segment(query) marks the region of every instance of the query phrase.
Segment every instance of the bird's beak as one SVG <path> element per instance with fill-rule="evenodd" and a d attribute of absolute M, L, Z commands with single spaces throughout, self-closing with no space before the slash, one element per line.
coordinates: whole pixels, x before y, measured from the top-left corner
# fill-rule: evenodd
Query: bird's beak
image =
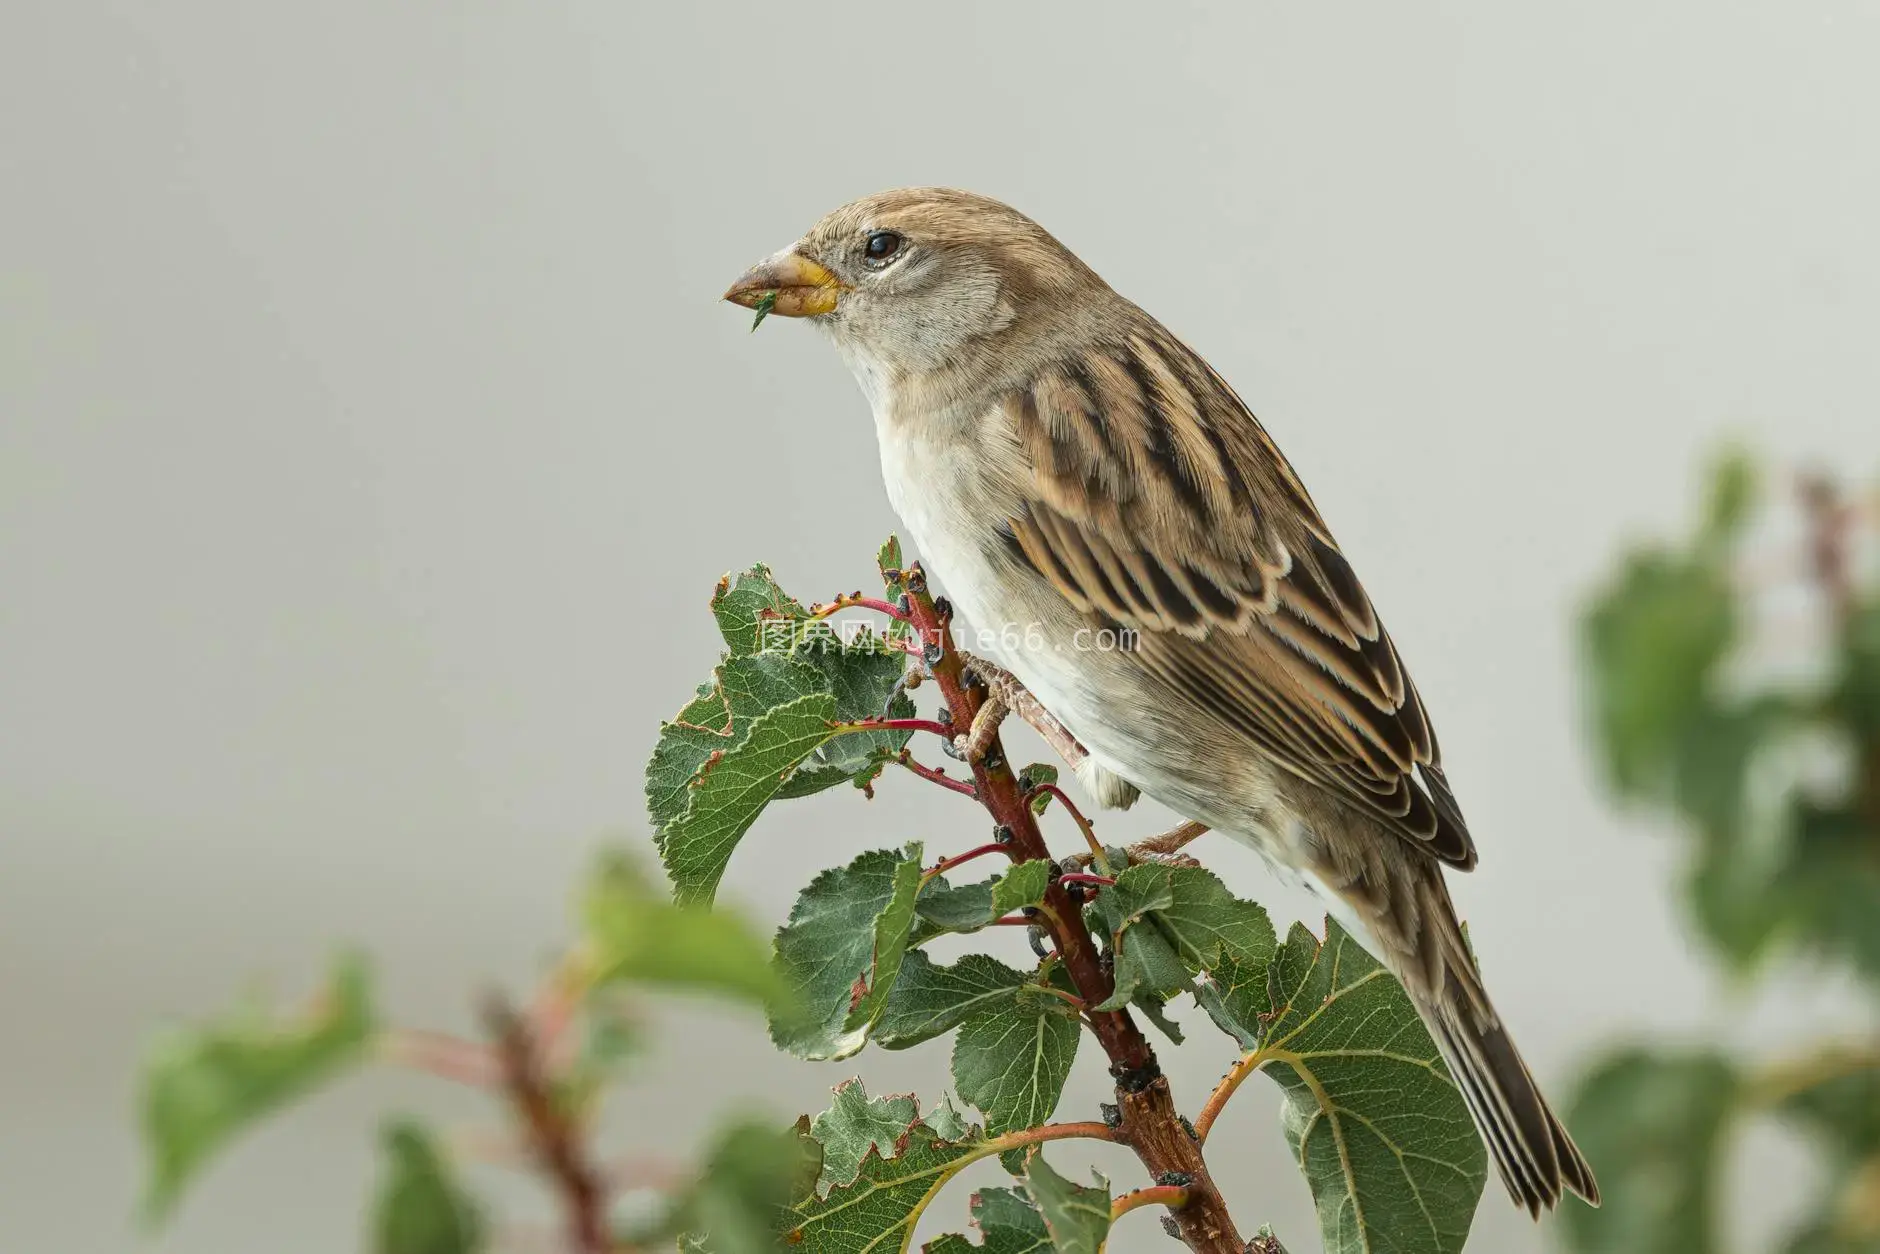
<path fill-rule="evenodd" d="M 839 294 L 847 287 L 828 269 L 791 249 L 785 249 L 755 266 L 738 279 L 723 296 L 726 301 L 748 308 L 756 308 L 769 296 L 775 295 L 766 312 L 791 317 L 813 316 L 830 313 L 836 308 Z"/>

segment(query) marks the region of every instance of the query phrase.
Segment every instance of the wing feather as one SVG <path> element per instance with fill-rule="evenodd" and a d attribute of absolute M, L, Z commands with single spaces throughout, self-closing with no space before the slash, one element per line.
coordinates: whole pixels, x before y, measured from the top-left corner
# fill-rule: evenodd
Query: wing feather
<path fill-rule="evenodd" d="M 1139 663 L 1291 773 L 1330 791 L 1447 863 L 1467 869 L 1476 852 L 1440 763 L 1439 751 L 1423 705 L 1373 606 L 1292 469 L 1230 387 L 1186 346 L 1155 327 L 1097 349 L 1072 353 L 1037 376 L 1004 406 L 1032 468 L 1024 505 L 1007 523 L 1018 550 L 1072 605 L 1137 630 Z"/>

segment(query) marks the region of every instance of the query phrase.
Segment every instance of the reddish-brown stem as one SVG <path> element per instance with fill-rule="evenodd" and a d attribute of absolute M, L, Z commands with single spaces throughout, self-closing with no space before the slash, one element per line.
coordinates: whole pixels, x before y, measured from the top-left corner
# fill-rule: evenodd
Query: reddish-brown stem
<path fill-rule="evenodd" d="M 1798 489 L 1808 526 L 1808 545 L 1812 576 L 1826 604 L 1837 639 L 1846 642 L 1857 629 L 1861 595 L 1857 583 L 1853 553 L 1858 514 L 1827 475 L 1813 474 L 1801 478 Z M 1880 830 L 1880 745 L 1872 747 L 1857 769 L 1856 803 L 1860 811 Z"/>
<path fill-rule="evenodd" d="M 1050 883 L 1038 915 L 1022 920 L 1048 930 L 1064 970 L 1088 1009 L 1086 1021 L 1110 1060 L 1120 1117 L 1114 1138 L 1129 1146 L 1157 1180 L 1178 1172 L 1189 1182 L 1187 1203 L 1173 1214 L 1183 1238 L 1192 1250 L 1206 1254 L 1242 1254 L 1244 1244 L 1202 1157 L 1199 1145 L 1179 1117 L 1151 1046 L 1127 1011 L 1093 1009 L 1110 998 L 1115 988 L 1079 906 L 1061 880 Z M 931 670 L 955 728 L 970 728 L 986 696 L 984 687 L 965 683 L 960 657 L 918 566 L 905 572 L 910 622 L 927 647 Z M 991 816 L 1015 860 L 1050 859 L 1050 851 L 1030 806 L 1031 796 L 1019 786 L 996 733 L 972 765 L 979 800 Z M 1055 786 L 1045 786 L 1073 812 L 1090 843 L 1100 851 L 1087 824 Z"/>
<path fill-rule="evenodd" d="M 493 996 L 485 1007 L 485 1019 L 502 1066 L 504 1084 L 535 1159 L 563 1196 L 570 1249 L 582 1254 L 607 1254 L 612 1245 L 606 1221 L 607 1191 L 603 1176 L 587 1159 L 582 1130 L 557 1099 L 544 1072 L 542 1052 L 526 1021 L 503 998 Z"/>
<path fill-rule="evenodd" d="M 969 797 L 977 797 L 976 791 L 971 784 L 951 778 L 941 769 L 929 767 L 913 759 L 904 749 L 896 760 L 898 764 L 906 768 L 919 777 L 940 786 Z"/>
<path fill-rule="evenodd" d="M 1239 1086 L 1269 1059 L 1258 1050 L 1245 1055 L 1234 1064 L 1218 1084 L 1193 1122 L 1196 1138 L 1204 1144 L 1212 1127 Z"/>
<path fill-rule="evenodd" d="M 1006 846 L 996 842 L 983 845 L 946 859 L 922 874 L 924 879 L 940 875 L 976 859 L 996 853 L 1010 853 Z"/>
<path fill-rule="evenodd" d="M 379 1041 L 379 1054 L 385 1061 L 425 1071 L 442 1078 L 477 1087 L 494 1087 L 502 1082 L 502 1072 L 496 1055 L 486 1046 L 437 1032 L 415 1029 L 395 1029 L 385 1033 Z"/>
<path fill-rule="evenodd" d="M 897 606 L 880 598 L 864 596 L 858 593 L 838 597 L 830 602 L 814 605 L 810 609 L 811 617 L 815 619 L 825 618 L 843 609 L 852 608 L 864 609 L 883 614 L 899 622 L 908 622 L 908 614 Z"/>
<path fill-rule="evenodd" d="M 1189 1200 L 1187 1187 L 1176 1185 L 1158 1185 L 1138 1189 L 1117 1198 L 1112 1202 L 1111 1215 L 1112 1223 L 1133 1210 L 1152 1205 L 1163 1205 L 1175 1210 L 1185 1206 Z"/>
<path fill-rule="evenodd" d="M 1811 572 L 1824 597 L 1837 628 L 1845 629 L 1853 617 L 1856 606 L 1855 586 L 1849 550 L 1853 536 L 1853 517 L 1832 480 L 1823 475 L 1805 475 L 1800 480 L 1799 493 L 1808 524 L 1808 547 Z"/>
<path fill-rule="evenodd" d="M 1114 878 L 1106 876 L 1086 873 L 1066 873 L 1060 877 L 1060 882 L 1105 886 L 1113 886 L 1116 882 Z"/>
<path fill-rule="evenodd" d="M 1107 1124 L 1098 1122 L 1071 1122 L 1050 1124 L 1004 1134 L 987 1143 L 985 1147 L 988 1151 L 997 1153 L 1063 1139 L 1092 1139 L 1110 1142 L 1117 1141 L 1116 1132 Z"/>
<path fill-rule="evenodd" d="M 1094 825 L 1081 811 L 1062 788 L 1053 783 L 1042 783 L 1035 786 L 1027 795 L 1027 802 L 1037 795 L 1044 794 L 1052 796 L 1065 808 L 1079 828 L 1093 856 L 1103 857 L 1103 849 L 1094 832 Z"/>

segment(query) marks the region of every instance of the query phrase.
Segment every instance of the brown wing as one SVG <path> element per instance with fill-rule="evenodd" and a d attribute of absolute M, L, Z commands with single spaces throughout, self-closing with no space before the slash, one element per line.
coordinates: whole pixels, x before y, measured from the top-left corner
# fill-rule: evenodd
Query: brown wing
<path fill-rule="evenodd" d="M 1033 469 L 1031 498 L 1009 525 L 1015 547 L 1074 605 L 1140 631 L 1137 658 L 1161 678 L 1236 729 L 1280 766 L 1380 818 L 1402 837 L 1455 867 L 1473 867 L 1476 852 L 1441 769 L 1438 748 L 1420 700 L 1375 610 L 1288 463 L 1232 390 L 1192 351 L 1155 327 L 1106 347 L 1068 355 L 1005 403 Z"/>

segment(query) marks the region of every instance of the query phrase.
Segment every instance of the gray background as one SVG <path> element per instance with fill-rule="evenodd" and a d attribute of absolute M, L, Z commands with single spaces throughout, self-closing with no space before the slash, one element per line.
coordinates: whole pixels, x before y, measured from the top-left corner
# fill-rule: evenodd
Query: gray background
<path fill-rule="evenodd" d="M 0 1247 L 12 1252 L 131 1248 L 133 1059 L 154 1023 L 216 1009 L 257 976 L 293 996 L 339 940 L 378 954 L 386 1003 L 407 1023 L 467 1027 L 468 993 L 492 980 L 520 987 L 566 934 L 566 892 L 599 840 L 640 824 L 639 769 L 657 730 L 714 660 L 703 601 L 719 572 L 763 557 L 804 596 L 857 586 L 889 518 L 864 405 L 831 352 L 802 329 L 714 303 L 729 279 L 846 198 L 900 183 L 947 182 L 1005 197 L 1035 216 L 1228 374 L 1290 452 L 1385 611 L 1432 707 L 1484 860 L 1457 888 L 1503 1009 L 1556 1092 L 1589 1047 L 1640 1031 L 1729 1031 L 1757 1051 L 1832 1014 L 1835 992 L 1803 977 L 1779 1003 L 1743 1005 L 1696 955 L 1672 898 L 1676 842 L 1602 803 L 1579 735 L 1570 617 L 1621 541 L 1686 518 L 1699 451 L 1732 429 L 1769 451 L 1871 472 L 1880 442 L 1880 169 L 1874 139 L 1880 11 L 1869 4 L 1275 5 L 299 4 L 10 0 L 0 10 Z M 395 1105 L 462 1122 L 486 1108 L 427 1079 L 375 1073 L 292 1112 L 214 1167 L 155 1249 L 325 1251 L 355 1247 L 376 1112 Z M 775 1057 L 748 1016 L 679 1008 L 642 1078 L 613 1106 L 611 1145 L 686 1149 L 706 1126 L 698 1109 L 745 1093 L 794 1114 L 851 1071 L 932 1096 L 944 1079 L 944 1046 L 816 1068 Z M 905 837 L 951 848 L 980 834 L 948 797 L 893 780 L 873 807 L 841 792 L 768 817 L 731 869 L 726 896 L 771 923 L 812 868 Z M 1297 1252 L 1314 1249 L 1308 1197 L 1286 1160 L 1269 1085 L 1253 1086 L 1223 1124 L 1216 1161 L 1249 1225 L 1271 1217 Z M 1775 1221 L 1803 1164 L 1793 1146 L 1759 1139 L 1741 1170 L 1751 1236 Z M 1190 1106 L 1229 1059 L 1205 1028 L 1168 1059 Z M 1472 1249 L 1543 1248 L 1491 1186 Z M 1207 857 L 1282 915 L 1311 913 L 1230 848 Z M 1089 1050 L 1066 1108 L 1086 1118 L 1103 1085 Z M 511 1213 L 524 1228 L 545 1214 L 520 1186 Z M 1142 1217 L 1120 1248 L 1161 1248 Z M 1131 814 L 1105 834 L 1146 832 L 1158 816 Z"/>

